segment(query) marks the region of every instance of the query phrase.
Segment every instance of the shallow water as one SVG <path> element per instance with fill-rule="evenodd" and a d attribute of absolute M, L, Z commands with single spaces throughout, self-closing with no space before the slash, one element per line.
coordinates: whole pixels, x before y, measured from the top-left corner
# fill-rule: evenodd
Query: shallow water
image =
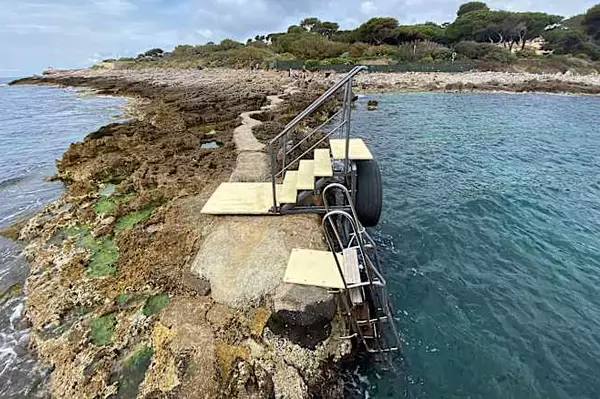
<path fill-rule="evenodd" d="M 600 391 L 600 199 L 600 98 L 535 94 L 446 94 L 424 93 L 369 96 L 359 101 L 353 131 L 368 142 L 381 166 L 384 183 L 384 218 L 376 231 L 404 345 L 402 356 L 394 360 L 395 372 L 383 373 L 372 366 L 367 372 L 370 397 L 451 398 L 597 398 Z M 376 99 L 380 104 L 379 111 L 366 112 L 366 101 Z"/>
<path fill-rule="evenodd" d="M 7 80 L 0 79 L 0 167 L 0 228 L 30 215 L 58 197 L 62 191 L 61 183 L 50 183 L 43 181 L 56 173 L 54 163 L 68 147 L 70 143 L 81 139 L 122 113 L 123 99 L 104 97 L 81 96 L 71 89 L 31 86 L 6 87 Z M 0 305 L 0 397 L 32 397 L 45 395 L 45 391 L 40 389 L 47 371 L 37 364 L 28 350 L 28 327 L 22 320 L 24 297 L 20 294 Z M 0 238 L 0 293 L 4 292 L 14 284 L 24 282 L 27 275 L 28 265 L 20 254 L 20 246 L 8 240 Z"/>

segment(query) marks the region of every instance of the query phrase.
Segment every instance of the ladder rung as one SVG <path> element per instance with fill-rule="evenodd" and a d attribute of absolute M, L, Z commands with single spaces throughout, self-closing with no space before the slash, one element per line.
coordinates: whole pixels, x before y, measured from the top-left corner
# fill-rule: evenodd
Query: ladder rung
<path fill-rule="evenodd" d="M 376 318 L 368 320 L 357 320 L 357 324 L 360 326 L 361 325 L 366 325 L 375 323 L 379 321 L 387 321 L 388 319 L 387 315 L 382 317 Z"/>

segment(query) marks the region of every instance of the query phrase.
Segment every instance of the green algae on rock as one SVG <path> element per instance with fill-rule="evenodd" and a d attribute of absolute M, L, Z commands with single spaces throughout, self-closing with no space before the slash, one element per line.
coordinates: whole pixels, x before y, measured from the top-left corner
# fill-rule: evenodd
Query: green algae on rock
<path fill-rule="evenodd" d="M 170 300 L 168 294 L 159 294 L 149 298 L 144 306 L 143 310 L 143 314 L 148 317 L 157 313 L 160 312 L 163 308 L 167 306 Z"/>
<path fill-rule="evenodd" d="M 97 318 L 92 320 L 91 324 L 91 328 L 92 340 L 94 344 L 98 346 L 102 346 L 107 344 L 111 342 L 115 330 L 116 324 L 116 317 L 114 313 L 109 313 Z"/>
<path fill-rule="evenodd" d="M 133 227 L 137 224 L 150 218 L 156 208 L 152 206 L 150 206 L 137 211 L 132 212 L 118 219 L 115 227 L 115 231 L 118 232 L 129 229 Z"/>
<path fill-rule="evenodd" d="M 118 391 L 114 398 L 131 398 L 136 396 L 139 386 L 144 380 L 146 371 L 150 365 L 153 354 L 152 348 L 146 345 L 140 344 L 126 357 L 122 364 L 122 368 L 111 377 L 111 382 L 118 382 Z"/>
<path fill-rule="evenodd" d="M 119 255 L 118 250 L 114 238 L 110 237 L 104 238 L 94 242 L 93 246 L 87 247 L 93 252 L 86 272 L 86 276 L 91 277 L 102 277 L 115 274 L 117 270 L 116 265 Z"/>
<path fill-rule="evenodd" d="M 117 196 L 110 196 L 102 197 L 94 206 L 94 211 L 98 214 L 108 214 L 115 213 L 119 205 L 123 203 L 127 202 L 135 197 L 135 193 L 125 194 L 127 195 Z"/>

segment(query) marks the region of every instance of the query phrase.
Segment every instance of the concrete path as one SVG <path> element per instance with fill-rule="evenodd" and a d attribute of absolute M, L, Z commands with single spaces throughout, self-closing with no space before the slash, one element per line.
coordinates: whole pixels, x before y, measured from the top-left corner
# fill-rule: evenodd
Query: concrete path
<path fill-rule="evenodd" d="M 245 112 L 240 115 L 242 119 L 242 125 L 238 126 L 234 131 L 234 141 L 236 145 L 238 153 L 237 164 L 235 169 L 230 178 L 230 182 L 262 182 L 267 180 L 269 176 L 268 165 L 268 155 L 264 151 L 265 145 L 259 142 L 252 133 L 253 128 L 262 124 L 262 122 L 251 117 L 255 115 L 275 108 L 284 101 L 279 95 L 267 96 L 270 103 L 262 108 L 258 111 L 253 111 Z M 292 83 L 283 88 L 285 88 L 283 95 L 290 94 L 298 91 Z"/>

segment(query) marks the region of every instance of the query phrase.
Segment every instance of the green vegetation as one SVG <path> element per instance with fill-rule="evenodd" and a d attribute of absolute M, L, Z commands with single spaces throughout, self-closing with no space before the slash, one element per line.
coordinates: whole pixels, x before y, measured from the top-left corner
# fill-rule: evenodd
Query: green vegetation
<path fill-rule="evenodd" d="M 159 312 L 165 307 L 167 306 L 170 300 L 168 294 L 161 294 L 150 297 L 144 306 L 143 311 L 144 316 L 150 316 Z"/>
<path fill-rule="evenodd" d="M 115 231 L 118 232 L 129 229 L 133 227 L 137 224 L 141 222 L 150 218 L 156 208 L 152 206 L 150 206 L 137 211 L 131 212 L 117 220 L 115 228 Z"/>
<path fill-rule="evenodd" d="M 132 295 L 123 293 L 124 294 L 120 294 L 116 299 L 117 304 L 120 306 L 127 304 L 132 297 Z"/>
<path fill-rule="evenodd" d="M 91 255 L 89 263 L 86 272 L 86 276 L 91 277 L 103 277 L 116 273 L 116 263 L 119 256 L 117 247 L 113 237 L 93 238 L 88 227 L 79 225 L 75 225 L 67 228 L 61 229 L 50 242 L 57 242 L 65 237 L 75 237 L 75 245 L 82 248 L 89 250 Z"/>
<path fill-rule="evenodd" d="M 600 61 L 600 4 L 590 9 L 584 14 L 566 19 L 562 16 L 548 14 L 540 12 L 515 12 L 492 10 L 485 2 L 467 2 L 460 6 L 455 21 L 438 24 L 431 22 L 402 26 L 397 19 L 392 17 L 377 17 L 369 20 L 352 30 L 340 30 L 338 23 L 330 21 L 322 21 L 317 18 L 306 18 L 297 25 L 292 25 L 286 31 L 254 36 L 243 43 L 228 39 L 216 44 L 211 42 L 204 45 L 178 45 L 170 54 L 158 49 L 153 49 L 141 54 L 134 60 L 119 59 L 121 66 L 127 68 L 166 67 L 184 68 L 221 67 L 247 68 L 256 66 L 301 67 L 313 68 L 346 65 L 377 59 L 377 64 L 398 65 L 417 62 L 423 64 L 473 62 L 488 64 L 521 64 L 528 67 L 530 60 L 536 58 L 550 66 L 567 65 L 570 57 L 588 61 L 590 68 L 598 67 L 593 61 Z M 97 204 L 100 210 L 110 210 L 111 204 Z M 530 47 L 535 40 L 535 47 Z"/>
<path fill-rule="evenodd" d="M 111 275 L 116 273 L 116 263 L 118 259 L 118 250 L 113 237 L 103 238 L 95 242 L 93 246 L 88 248 L 93 252 L 86 273 L 87 277 L 101 277 Z"/>
<path fill-rule="evenodd" d="M 115 397 L 118 398 L 131 398 L 136 396 L 139 386 L 144 379 L 146 371 L 150 365 L 153 353 L 152 348 L 145 345 L 138 345 L 128 357 L 124 359 L 122 370 L 117 379 L 118 383 L 118 391 Z"/>
<path fill-rule="evenodd" d="M 94 211 L 98 214 L 111 214 L 115 212 L 120 204 L 127 202 L 135 197 L 135 193 L 129 193 L 129 194 L 118 196 L 102 196 L 94 206 Z"/>
<path fill-rule="evenodd" d="M 91 323 L 91 328 L 92 340 L 95 345 L 100 346 L 108 344 L 112 339 L 115 330 L 116 324 L 116 317 L 114 313 L 109 313 L 100 317 L 93 319 Z"/>

